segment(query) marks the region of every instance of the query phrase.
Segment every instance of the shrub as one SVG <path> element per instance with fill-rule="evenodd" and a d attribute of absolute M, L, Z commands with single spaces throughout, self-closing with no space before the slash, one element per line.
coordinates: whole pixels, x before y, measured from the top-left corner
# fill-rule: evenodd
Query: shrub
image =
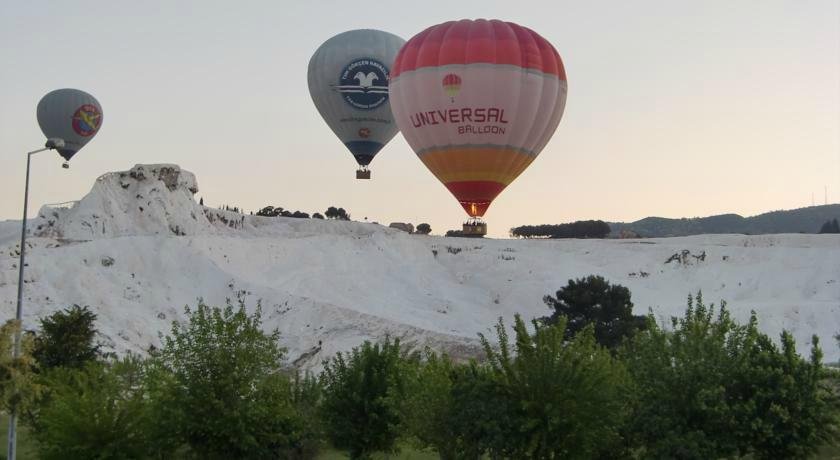
<path fill-rule="evenodd" d="M 494 390 L 502 396 L 492 400 L 495 405 L 499 400 L 507 412 L 500 428 L 504 443 L 500 453 L 515 458 L 592 458 L 621 443 L 619 432 L 624 420 L 624 391 L 627 379 L 623 366 L 595 341 L 592 326 L 587 327 L 568 341 L 565 337 L 566 319 L 559 319 L 556 324 L 548 326 L 536 321 L 532 323 L 534 334 L 529 333 L 524 321 L 517 314 L 514 325 L 515 343 L 512 350 L 504 325 L 501 320 L 496 327 L 499 345 L 495 350 L 484 336 L 480 336 L 488 361 L 501 388 Z"/>
<path fill-rule="evenodd" d="M 248 314 L 243 299 L 235 309 L 229 300 L 223 308 L 207 306 L 201 301 L 195 310 L 186 309 L 188 321 L 185 325 L 175 322 L 161 349 L 154 354 L 150 385 L 158 431 L 156 435 L 163 445 L 175 446 L 185 442 L 200 458 L 242 458 L 275 457 L 299 446 L 302 440 L 303 422 L 295 411 L 289 379 L 281 373 L 280 363 L 285 351 L 277 345 L 279 332 L 265 333 L 261 330 L 261 317 L 259 304 L 253 316 Z"/>
<path fill-rule="evenodd" d="M 397 450 L 396 442 L 400 432 L 400 404 L 404 394 L 405 376 L 399 339 L 392 341 L 388 338 L 382 343 L 372 344 L 368 341 L 348 354 L 339 353 L 330 360 L 324 362 L 324 372 L 320 375 L 324 393 L 322 416 L 327 436 L 335 448 L 348 451 L 352 459 L 367 459 L 375 452 L 391 453 Z"/>

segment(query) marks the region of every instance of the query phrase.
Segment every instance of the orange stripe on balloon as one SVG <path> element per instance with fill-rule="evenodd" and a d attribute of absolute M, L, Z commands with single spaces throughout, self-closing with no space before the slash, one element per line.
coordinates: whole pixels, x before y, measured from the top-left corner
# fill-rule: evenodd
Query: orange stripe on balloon
<path fill-rule="evenodd" d="M 456 147 L 443 149 L 433 149 L 425 152 L 419 157 L 438 179 L 445 184 L 451 182 L 478 181 L 497 182 L 507 186 L 528 167 L 535 157 L 517 150 L 509 148 L 479 147 Z"/>

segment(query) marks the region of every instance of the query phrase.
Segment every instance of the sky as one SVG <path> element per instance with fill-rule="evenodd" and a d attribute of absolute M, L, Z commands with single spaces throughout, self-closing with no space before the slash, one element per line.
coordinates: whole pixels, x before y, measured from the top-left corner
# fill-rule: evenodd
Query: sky
<path fill-rule="evenodd" d="M 435 235 L 459 227 L 467 215 L 398 134 L 374 159 L 371 181 L 355 180 L 356 162 L 320 117 L 309 96 L 306 75 L 309 58 L 323 41 L 343 31 L 362 28 L 383 29 L 407 39 L 436 23 L 466 18 L 504 19 L 531 28 L 553 44 L 564 61 L 570 87 L 564 117 L 552 139 L 532 165 L 496 199 L 485 216 L 490 236 L 506 237 L 511 226 L 586 220 L 630 221 L 649 216 L 690 217 L 734 212 L 744 216 L 823 203 L 840 202 L 840 2 L 835 0 L 673 1 L 444 1 L 367 3 L 324 1 L 84 1 L 0 1 L 0 219 L 21 219 L 26 153 L 45 142 L 34 115 L 39 98 L 53 89 L 69 87 L 91 92 L 102 104 L 105 120 L 99 133 L 73 160 L 67 171 L 54 151 L 33 156 L 30 216 L 44 204 L 81 199 L 99 175 L 145 163 L 174 163 L 195 174 L 206 206 L 230 205 L 253 211 L 267 205 L 322 213 L 328 206 L 343 206 L 358 221 L 430 223 Z"/>

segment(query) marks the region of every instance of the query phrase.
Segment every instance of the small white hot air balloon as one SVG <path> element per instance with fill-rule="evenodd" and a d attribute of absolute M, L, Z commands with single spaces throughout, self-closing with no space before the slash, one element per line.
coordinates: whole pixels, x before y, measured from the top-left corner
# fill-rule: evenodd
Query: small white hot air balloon
<path fill-rule="evenodd" d="M 75 89 L 58 89 L 46 94 L 39 102 L 37 108 L 37 120 L 44 135 L 49 139 L 60 139 L 64 141 L 64 146 L 56 149 L 63 158 L 68 161 L 98 133 L 103 121 L 103 112 L 100 104 L 93 96 L 83 91 Z"/>
<path fill-rule="evenodd" d="M 332 37 L 321 45 L 311 58 L 308 69 L 308 83 L 311 96 L 316 107 L 328 125 L 354 156 L 360 167 L 356 174 L 358 179 L 370 179 L 370 172 L 367 167 L 374 157 L 398 132 L 390 107 L 388 90 L 391 65 L 404 40 L 396 35 L 383 31 L 366 29 L 348 31 Z"/>

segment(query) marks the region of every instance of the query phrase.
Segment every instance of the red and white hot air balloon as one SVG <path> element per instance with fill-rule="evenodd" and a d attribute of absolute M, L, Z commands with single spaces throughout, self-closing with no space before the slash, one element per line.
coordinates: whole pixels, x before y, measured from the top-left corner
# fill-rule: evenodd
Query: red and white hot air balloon
<path fill-rule="evenodd" d="M 555 132 L 564 111 L 567 91 L 566 75 L 561 58 L 553 46 L 536 32 L 513 23 L 496 20 L 460 20 L 432 26 L 413 37 L 401 48 L 392 67 L 390 87 L 391 107 L 397 123 L 408 143 L 427 167 L 452 193 L 471 217 L 477 219 L 484 215 L 494 198 L 530 165 Z"/>

